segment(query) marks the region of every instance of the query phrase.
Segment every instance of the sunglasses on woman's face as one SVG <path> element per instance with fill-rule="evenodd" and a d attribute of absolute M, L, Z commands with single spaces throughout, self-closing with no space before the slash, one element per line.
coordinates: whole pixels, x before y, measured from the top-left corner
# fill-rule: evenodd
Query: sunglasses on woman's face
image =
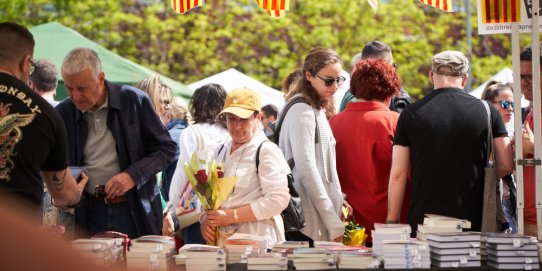
<path fill-rule="evenodd" d="M 341 76 L 337 78 L 329 78 L 321 77 L 320 75 L 316 75 L 316 76 L 324 81 L 326 87 L 330 87 L 331 86 L 336 82 L 337 82 L 337 85 L 340 86 L 346 81 L 346 78 L 342 76 Z"/>
<path fill-rule="evenodd" d="M 514 102 L 506 101 L 507 100 L 503 100 L 501 101 L 497 101 L 493 102 L 496 103 L 500 104 L 501 108 L 506 109 L 510 108 L 514 108 Z"/>

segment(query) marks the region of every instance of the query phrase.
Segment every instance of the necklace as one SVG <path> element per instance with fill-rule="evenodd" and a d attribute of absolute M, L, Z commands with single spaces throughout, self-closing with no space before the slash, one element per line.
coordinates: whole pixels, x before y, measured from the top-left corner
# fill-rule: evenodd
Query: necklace
<path fill-rule="evenodd" d="M 234 176 L 237 176 L 237 170 L 239 166 L 240 162 L 242 159 L 245 151 L 249 142 L 246 142 L 244 146 L 239 158 L 236 165 L 234 173 Z M 223 157 L 223 164 L 225 164 L 226 152 Z M 231 150 L 231 148 L 233 144 L 233 141 L 230 145 L 230 156 L 232 155 Z"/>
<path fill-rule="evenodd" d="M 245 151 L 247 147 L 247 146 L 249 143 L 247 142 L 243 148 L 243 151 L 242 151 L 240 156 L 237 162 L 236 168 L 235 169 L 234 176 L 237 176 L 237 170 L 239 166 L 240 162 L 243 157 Z"/>

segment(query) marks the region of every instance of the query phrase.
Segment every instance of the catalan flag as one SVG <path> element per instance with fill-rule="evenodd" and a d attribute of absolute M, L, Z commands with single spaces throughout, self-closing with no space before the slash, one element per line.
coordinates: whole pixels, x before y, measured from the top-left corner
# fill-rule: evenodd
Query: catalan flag
<path fill-rule="evenodd" d="M 281 17 L 285 15 L 285 11 L 289 11 L 290 0 L 256 0 L 258 4 L 259 7 L 263 9 L 267 12 L 269 16 L 274 17 Z"/>
<path fill-rule="evenodd" d="M 205 4 L 205 0 L 171 0 L 172 9 L 176 12 L 181 14 L 184 13 L 193 8 L 201 6 Z"/>
<path fill-rule="evenodd" d="M 520 0 L 481 0 L 482 22 L 485 23 L 496 23 L 519 22 L 520 20 Z"/>
<path fill-rule="evenodd" d="M 419 0 L 424 4 L 432 6 L 447 12 L 452 12 L 452 0 Z M 483 1 L 485 0 L 481 0 Z"/>

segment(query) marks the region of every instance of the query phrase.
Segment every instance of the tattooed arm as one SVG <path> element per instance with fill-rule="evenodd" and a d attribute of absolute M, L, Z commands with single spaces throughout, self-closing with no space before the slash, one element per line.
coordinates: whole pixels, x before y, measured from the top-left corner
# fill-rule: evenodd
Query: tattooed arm
<path fill-rule="evenodd" d="M 54 201 L 55 205 L 60 206 L 64 206 L 73 205 L 77 204 L 80 200 L 81 195 L 83 190 L 85 186 L 88 181 L 88 177 L 82 172 L 82 179 L 78 184 L 72 176 L 69 167 L 65 169 L 60 171 L 42 171 L 43 176 L 45 180 L 46 185 Z"/>

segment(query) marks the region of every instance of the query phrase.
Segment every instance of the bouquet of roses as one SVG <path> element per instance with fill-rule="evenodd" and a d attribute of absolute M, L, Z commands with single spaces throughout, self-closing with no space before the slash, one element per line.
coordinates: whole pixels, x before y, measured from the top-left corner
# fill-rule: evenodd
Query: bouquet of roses
<path fill-rule="evenodd" d="M 192 154 L 190 164 L 185 163 L 184 169 L 190 184 L 206 210 L 217 210 L 233 189 L 234 185 L 237 180 L 236 176 L 225 178 L 222 169 L 222 165 L 213 160 L 208 159 L 208 155 L 200 152 Z"/>
<path fill-rule="evenodd" d="M 354 215 L 351 219 L 352 220 L 344 222 L 345 226 L 345 230 L 343 236 L 343 243 L 348 246 L 359 246 L 363 245 L 368 236 L 365 232 L 365 227 L 357 225 Z M 348 217 L 348 209 L 344 208 L 342 210 L 344 217 Z"/>
<path fill-rule="evenodd" d="M 213 160 L 210 159 L 210 153 L 205 151 L 193 153 L 189 164 L 185 163 L 184 168 L 187 178 L 195 193 L 201 202 L 204 209 L 209 210 L 217 210 L 226 199 L 233 189 L 237 178 L 236 176 L 230 177 L 224 177 L 224 173 L 222 170 L 222 165 Z M 218 228 L 216 231 L 218 237 Z"/>

